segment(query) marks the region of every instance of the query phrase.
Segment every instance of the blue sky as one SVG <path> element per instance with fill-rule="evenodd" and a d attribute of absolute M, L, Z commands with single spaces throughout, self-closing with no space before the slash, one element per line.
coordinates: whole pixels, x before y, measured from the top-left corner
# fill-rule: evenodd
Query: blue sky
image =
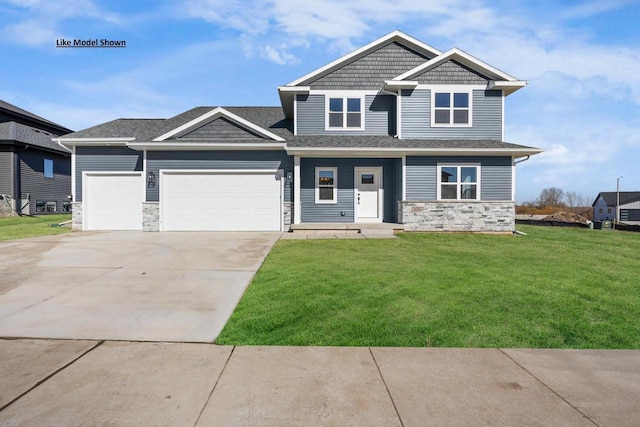
<path fill-rule="evenodd" d="M 543 188 L 554 186 L 594 199 L 599 191 L 615 191 L 616 178 L 622 175 L 621 190 L 640 191 L 640 26 L 640 1 L 606 0 L 591 1 L 409 0 L 314 1 L 278 0 L 177 0 L 173 1 L 31 0 L 0 0 L 0 99 L 77 130 L 122 117 L 169 117 L 196 106 L 279 105 L 277 88 L 397 28 L 443 51 L 457 47 L 531 84 L 507 98 L 505 141 L 543 148 L 547 151 L 517 166 L 517 201 L 534 200 Z M 58 38 L 126 40 L 126 49 L 55 49 Z"/>

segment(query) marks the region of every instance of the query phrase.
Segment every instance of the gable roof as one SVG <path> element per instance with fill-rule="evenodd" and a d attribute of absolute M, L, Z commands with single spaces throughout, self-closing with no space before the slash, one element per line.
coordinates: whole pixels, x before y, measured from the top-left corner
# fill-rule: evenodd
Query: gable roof
<path fill-rule="evenodd" d="M 398 30 L 396 30 L 388 34 L 331 62 L 330 63 L 307 74 L 285 85 L 286 87 L 303 86 L 315 79 L 339 68 L 340 68 L 356 59 L 364 56 L 392 42 L 397 42 L 429 57 L 440 55 L 442 52 Z"/>
<path fill-rule="evenodd" d="M 284 141 L 284 139 L 277 135 L 221 107 L 217 107 L 188 122 L 181 125 L 153 139 L 158 142 L 167 140 L 170 138 L 182 136 L 198 128 L 219 118 L 225 118 L 234 123 L 240 127 L 269 139 L 276 141 Z"/>
<path fill-rule="evenodd" d="M 385 83 L 392 87 L 400 81 L 411 81 L 417 77 L 449 61 L 454 61 L 463 65 L 485 76 L 490 80 L 488 89 L 504 89 L 506 96 L 525 86 L 528 82 L 520 80 L 484 62 L 457 48 L 453 48 L 448 51 L 400 75 Z"/>
<path fill-rule="evenodd" d="M 632 192 L 624 192 L 619 192 L 620 202 L 621 205 L 632 203 L 640 200 L 640 191 Z M 593 207 L 601 196 L 605 201 L 608 206 L 615 206 L 617 202 L 617 192 L 600 192 L 592 205 Z"/>
<path fill-rule="evenodd" d="M 46 130 L 57 135 L 60 135 L 72 132 L 72 130 L 61 125 L 46 119 L 0 99 L 0 111 L 4 111 L 8 116 L 14 116 L 18 123 L 22 120 L 24 120 L 28 122 L 30 126 L 38 127 L 36 125 L 41 125 L 47 128 Z M 28 123 L 22 123 L 26 125 Z"/>

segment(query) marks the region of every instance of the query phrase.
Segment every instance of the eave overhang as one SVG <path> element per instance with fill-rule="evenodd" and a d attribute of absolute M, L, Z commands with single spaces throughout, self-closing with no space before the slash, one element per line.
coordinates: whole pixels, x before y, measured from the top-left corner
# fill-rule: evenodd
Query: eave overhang
<path fill-rule="evenodd" d="M 545 150 L 530 147 L 516 148 L 494 148 L 490 149 L 482 148 L 403 148 L 376 148 L 348 147 L 287 147 L 286 150 L 288 155 L 296 155 L 308 157 L 400 157 L 408 155 L 453 156 L 509 156 L 515 159 L 541 153 Z"/>
<path fill-rule="evenodd" d="M 293 87 L 285 86 L 279 86 L 278 91 L 283 111 L 285 118 L 290 119 L 294 119 L 294 102 L 296 94 L 307 94 L 311 91 L 309 86 L 297 86 Z"/>
<path fill-rule="evenodd" d="M 118 137 L 116 138 L 52 138 L 52 140 L 62 147 L 68 150 L 69 147 L 78 146 L 102 146 L 106 145 L 109 146 L 113 145 L 118 146 L 123 146 L 127 145 L 127 143 L 136 140 L 132 137 Z"/>
<path fill-rule="evenodd" d="M 218 143 L 196 142 L 152 142 L 134 142 L 126 144 L 129 148 L 140 151 L 144 150 L 153 151 L 192 151 L 197 150 L 204 151 L 215 150 L 219 151 L 226 150 L 282 150 L 286 148 L 285 142 L 261 143 Z"/>

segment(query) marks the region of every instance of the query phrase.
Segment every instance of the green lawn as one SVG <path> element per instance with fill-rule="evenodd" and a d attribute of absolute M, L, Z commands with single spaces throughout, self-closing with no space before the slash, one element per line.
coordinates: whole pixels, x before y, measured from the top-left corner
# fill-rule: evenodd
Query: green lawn
<path fill-rule="evenodd" d="M 50 224 L 57 224 L 71 219 L 71 214 L 58 214 L 54 215 L 47 215 L 30 217 L 26 216 L 19 217 L 17 216 L 0 218 L 0 241 L 17 239 L 47 235 L 66 233 L 71 231 L 71 227 L 51 227 Z"/>
<path fill-rule="evenodd" d="M 271 252 L 217 340 L 220 344 L 268 345 L 417 346 L 452 347 L 613 348 L 640 349 L 640 233 L 633 233 L 547 227 L 520 226 L 529 235 L 521 237 L 465 234 L 404 234 L 393 240 L 333 240 L 279 241 Z"/>

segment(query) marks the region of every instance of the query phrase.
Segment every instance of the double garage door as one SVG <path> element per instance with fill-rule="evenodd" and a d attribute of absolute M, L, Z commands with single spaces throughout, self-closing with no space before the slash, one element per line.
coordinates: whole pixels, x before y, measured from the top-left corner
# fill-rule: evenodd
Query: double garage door
<path fill-rule="evenodd" d="M 160 231 L 281 231 L 282 188 L 281 181 L 275 171 L 160 171 Z M 86 174 L 84 188 L 84 228 L 90 230 L 142 230 L 142 204 L 144 200 L 144 178 L 141 173 L 133 174 Z"/>

